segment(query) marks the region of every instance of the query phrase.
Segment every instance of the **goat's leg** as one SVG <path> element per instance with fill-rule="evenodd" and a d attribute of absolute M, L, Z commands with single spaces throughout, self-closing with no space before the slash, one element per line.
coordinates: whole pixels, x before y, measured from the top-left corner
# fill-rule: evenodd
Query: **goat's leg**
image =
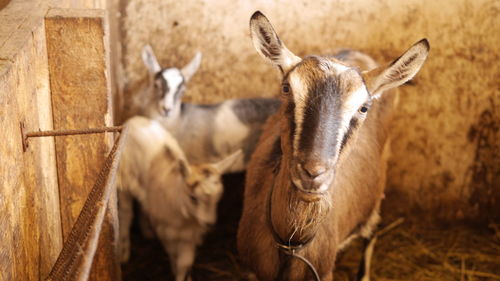
<path fill-rule="evenodd" d="M 179 241 L 177 245 L 175 246 L 177 251 L 176 260 L 171 260 L 175 267 L 175 281 L 192 281 L 191 274 L 191 269 L 194 262 L 196 246 L 195 244 L 189 241 Z"/>
<path fill-rule="evenodd" d="M 128 261 L 130 256 L 130 229 L 133 217 L 133 199 L 129 192 L 123 191 L 118 191 L 119 219 L 119 238 L 120 260 L 122 264 Z"/>
<path fill-rule="evenodd" d="M 244 280 L 249 281 L 259 281 L 255 273 L 254 273 L 250 271 L 243 273 L 244 279 Z"/>
<path fill-rule="evenodd" d="M 165 228 L 159 227 L 157 225 L 156 229 L 157 235 L 161 242 L 169 257 L 172 272 L 175 276 L 175 281 L 192 281 L 190 273 L 193 262 L 194 263 L 196 244 L 190 241 L 184 241 L 178 237 L 169 237 L 168 234 L 169 231 Z M 169 238 L 174 238 L 172 240 Z"/>
<path fill-rule="evenodd" d="M 377 239 L 377 238 L 376 234 L 370 238 L 363 238 L 364 248 L 364 250 L 362 258 L 360 263 L 356 280 L 361 281 L 369 281 L 370 279 L 370 267 L 375 243 Z"/>

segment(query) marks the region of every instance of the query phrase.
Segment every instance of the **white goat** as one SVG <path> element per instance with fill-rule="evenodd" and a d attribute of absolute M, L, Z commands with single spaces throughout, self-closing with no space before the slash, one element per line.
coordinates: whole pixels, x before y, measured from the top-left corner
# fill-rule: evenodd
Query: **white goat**
<path fill-rule="evenodd" d="M 119 171 L 119 206 L 121 257 L 121 262 L 126 262 L 130 254 L 130 241 L 129 234 L 133 213 L 132 203 L 133 199 L 138 200 L 142 212 L 146 215 L 154 230 L 169 255 L 172 271 L 175 275 L 177 281 L 183 281 L 190 278 L 189 272 L 194 260 L 196 247 L 201 243 L 208 226 L 212 225 L 216 222 L 217 212 L 217 204 L 223 191 L 220 175 L 241 155 L 240 151 L 234 153 L 215 164 L 209 164 L 189 165 L 184 154 L 175 139 L 156 121 L 137 116 L 132 118 L 126 122 L 129 134 L 122 155 Z"/>
<path fill-rule="evenodd" d="M 176 68 L 166 68 L 162 69 L 151 47 L 148 45 L 143 48 L 142 58 L 149 71 L 149 83 L 147 89 L 140 94 L 143 109 L 140 114 L 159 121 L 179 142 L 189 161 L 194 164 L 218 161 L 238 149 L 242 149 L 243 155 L 229 171 L 234 172 L 244 170 L 258 140 L 264 123 L 268 117 L 276 112 L 280 104 L 278 99 L 265 98 L 233 99 L 217 104 L 209 105 L 203 105 L 184 103 L 181 100 L 185 90 L 185 84 L 195 73 L 201 64 L 201 53 L 197 53 L 189 64 L 180 70 Z M 138 101 L 134 106 L 140 106 Z"/>

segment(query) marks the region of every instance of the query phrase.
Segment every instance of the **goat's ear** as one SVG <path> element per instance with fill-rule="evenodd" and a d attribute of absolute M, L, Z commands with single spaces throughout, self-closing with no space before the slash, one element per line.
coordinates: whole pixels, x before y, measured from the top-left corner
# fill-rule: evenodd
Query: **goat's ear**
<path fill-rule="evenodd" d="M 142 58 L 144 63 L 150 72 L 150 73 L 155 74 L 162 70 L 161 69 L 161 68 L 151 46 L 147 45 L 143 47 L 142 52 Z"/>
<path fill-rule="evenodd" d="M 186 81 L 189 81 L 195 73 L 196 73 L 200 66 L 201 65 L 202 53 L 198 51 L 190 62 L 180 70 L 183 76 Z"/>
<path fill-rule="evenodd" d="M 183 159 L 178 159 L 177 162 L 178 160 L 179 169 L 181 174 L 184 179 L 189 180 L 191 175 L 191 170 L 188 163 Z"/>
<path fill-rule="evenodd" d="M 411 47 L 402 55 L 397 59 L 388 65 L 379 67 L 369 71 L 363 72 L 363 77 L 367 86 L 367 88 L 372 98 L 378 98 L 385 91 L 399 86 L 410 80 L 418 72 L 425 61 L 428 55 L 430 47 L 427 39 L 422 39 Z"/>
<path fill-rule="evenodd" d="M 244 156 L 241 149 L 240 149 L 235 152 L 234 152 L 230 155 L 216 163 L 212 164 L 216 170 L 222 174 L 228 170 L 239 160 Z"/>
<path fill-rule="evenodd" d="M 250 20 L 250 31 L 253 44 L 258 53 L 266 60 L 279 67 L 283 74 L 287 72 L 294 66 L 302 60 L 291 52 L 290 52 L 282 42 L 267 18 L 259 11 L 256 11 L 252 16 Z"/>
<path fill-rule="evenodd" d="M 172 162 L 176 164 L 183 178 L 188 179 L 191 175 L 191 169 L 187 160 L 181 157 L 174 152 L 172 148 L 168 146 L 164 146 L 164 148 L 165 158 Z"/>

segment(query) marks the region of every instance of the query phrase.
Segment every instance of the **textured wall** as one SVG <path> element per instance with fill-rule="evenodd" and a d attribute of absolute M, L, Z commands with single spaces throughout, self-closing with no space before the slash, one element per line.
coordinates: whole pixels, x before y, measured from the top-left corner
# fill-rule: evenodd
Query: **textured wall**
<path fill-rule="evenodd" d="M 278 74 L 256 54 L 250 41 L 248 29 L 249 16 L 258 9 L 267 15 L 289 49 L 299 55 L 326 53 L 338 47 L 352 47 L 366 52 L 381 62 L 392 60 L 412 44 L 423 37 L 427 37 L 431 44 L 431 53 L 428 61 L 411 86 L 406 86 L 401 90 L 400 103 L 393 128 L 393 155 L 390 162 L 388 181 L 393 195 L 390 200 L 421 209 L 430 210 L 443 218 L 478 217 L 492 217 L 499 214 L 500 198 L 500 134 L 498 122 L 500 118 L 500 99 L 499 78 L 500 2 L 493 0 L 416 0 L 306 1 L 242 1 L 220 0 L 216 1 L 124 0 L 124 50 L 125 84 L 130 90 L 146 73 L 140 58 L 140 48 L 150 42 L 164 66 L 182 66 L 200 49 L 204 55 L 201 69 L 189 85 L 186 100 L 198 102 L 216 102 L 230 97 L 271 96 L 277 91 Z M 125 100 L 131 93 L 126 91 Z"/>

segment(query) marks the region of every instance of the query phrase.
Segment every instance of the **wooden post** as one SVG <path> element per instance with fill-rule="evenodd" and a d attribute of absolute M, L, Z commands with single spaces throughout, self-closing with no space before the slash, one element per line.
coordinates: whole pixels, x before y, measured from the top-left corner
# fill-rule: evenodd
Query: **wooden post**
<path fill-rule="evenodd" d="M 108 27 L 104 10 L 50 9 L 45 20 L 50 79 L 52 98 L 54 129 L 73 129 L 102 127 L 112 125 L 112 113 L 109 74 L 109 56 Z M 56 138 L 56 151 L 63 236 L 65 240 L 76 219 L 104 161 L 107 153 L 111 147 L 112 139 L 108 134 L 82 136 L 72 136 Z M 89 280 L 120 280 L 120 270 L 117 258 L 117 231 L 116 194 L 114 194 L 109 204 Z"/>
<path fill-rule="evenodd" d="M 61 227 L 54 144 L 53 137 L 33 141 L 29 149 L 24 153 L 21 147 L 20 122 L 24 124 L 26 130 L 52 130 L 52 117 L 44 26 L 43 19 L 48 6 L 40 1 L 17 0 L 0 10 L 0 127 L 2 131 L 2 141 L 0 141 L 0 280 L 41 280 L 48 274 L 62 247 Z"/>

